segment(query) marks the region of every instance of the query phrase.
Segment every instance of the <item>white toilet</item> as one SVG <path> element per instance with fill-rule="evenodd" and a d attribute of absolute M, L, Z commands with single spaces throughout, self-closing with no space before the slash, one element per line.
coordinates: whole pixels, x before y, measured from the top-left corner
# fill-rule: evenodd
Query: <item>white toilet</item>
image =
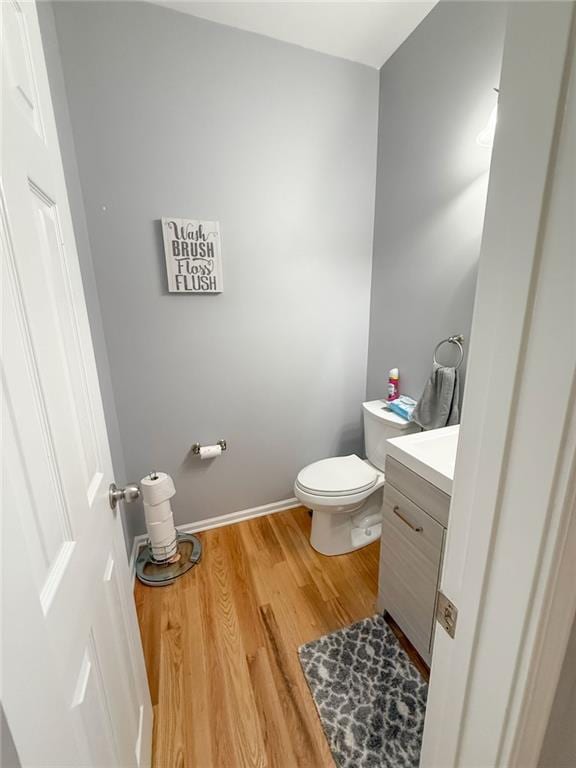
<path fill-rule="evenodd" d="M 385 408 L 385 400 L 375 400 L 363 404 L 366 461 L 354 455 L 325 459 L 306 466 L 298 475 L 294 487 L 296 497 L 313 511 L 311 537 L 311 545 L 320 553 L 326 555 L 339 555 L 358 549 L 379 538 L 381 532 L 382 492 L 386 451 L 386 440 L 421 430 L 418 426 L 403 419 Z"/>

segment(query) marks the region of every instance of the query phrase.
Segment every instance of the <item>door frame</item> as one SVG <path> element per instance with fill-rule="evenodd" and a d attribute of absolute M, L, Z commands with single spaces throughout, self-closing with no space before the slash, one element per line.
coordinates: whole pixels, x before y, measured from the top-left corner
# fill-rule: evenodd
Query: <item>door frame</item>
<path fill-rule="evenodd" d="M 576 611 L 576 381 L 574 371 L 574 343 L 551 369 L 551 354 L 561 342 L 574 341 L 575 327 L 562 327 L 543 353 L 536 336 L 544 327 L 542 290 L 545 259 L 550 257 L 549 230 L 553 185 L 561 137 L 567 144 L 569 131 L 562 132 L 570 74 L 574 82 L 575 3 L 510 3 L 503 58 L 498 127 L 493 154 L 470 348 L 469 365 L 441 589 L 460 611 L 453 641 L 437 623 L 421 766 L 536 766 Z M 556 380 L 542 396 L 552 395 L 558 382 L 563 393 L 557 409 L 550 413 L 545 429 L 523 444 L 519 440 L 528 408 L 540 406 L 530 385 L 545 371 Z M 558 286 L 548 294 L 547 312 L 552 313 L 554 296 L 565 296 Z M 569 246 L 563 250 L 553 243 L 565 266 L 570 264 Z M 537 439 L 546 439 L 546 456 L 538 455 Z M 541 484 L 540 493 L 527 494 L 536 476 Z M 525 471 L 524 489 L 518 481 L 518 470 Z"/>

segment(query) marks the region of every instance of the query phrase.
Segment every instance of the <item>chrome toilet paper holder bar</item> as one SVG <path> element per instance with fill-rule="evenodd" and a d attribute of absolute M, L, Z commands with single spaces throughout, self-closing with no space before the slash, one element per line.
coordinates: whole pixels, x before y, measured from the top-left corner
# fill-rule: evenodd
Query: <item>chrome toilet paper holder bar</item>
<path fill-rule="evenodd" d="M 198 441 L 192 445 L 192 452 L 195 456 L 200 454 L 201 445 Z M 216 444 L 220 447 L 223 452 L 227 450 L 227 441 L 223 439 L 218 440 Z"/>

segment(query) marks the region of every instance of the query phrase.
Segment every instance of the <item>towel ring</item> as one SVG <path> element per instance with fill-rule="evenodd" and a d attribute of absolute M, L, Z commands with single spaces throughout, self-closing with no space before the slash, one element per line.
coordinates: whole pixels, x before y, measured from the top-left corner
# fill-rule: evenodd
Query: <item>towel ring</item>
<path fill-rule="evenodd" d="M 440 365 L 437 360 L 436 356 L 439 349 L 443 344 L 447 343 L 454 344 L 458 347 L 459 351 L 459 357 L 458 361 L 454 367 L 455 369 L 459 368 L 463 360 L 464 356 L 464 351 L 462 342 L 464 341 L 464 337 L 461 335 L 456 335 L 447 338 L 439 342 L 436 347 L 434 351 L 433 357 L 433 361 L 436 365 Z"/>

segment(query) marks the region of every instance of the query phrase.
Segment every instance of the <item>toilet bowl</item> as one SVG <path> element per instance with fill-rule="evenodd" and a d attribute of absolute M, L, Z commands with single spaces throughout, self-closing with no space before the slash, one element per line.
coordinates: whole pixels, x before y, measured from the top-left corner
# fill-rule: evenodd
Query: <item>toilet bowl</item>
<path fill-rule="evenodd" d="M 304 504 L 312 509 L 312 525 L 310 541 L 315 550 L 324 555 L 336 555 L 354 551 L 378 539 L 381 533 L 382 493 L 387 439 L 420 430 L 419 428 L 386 409 L 385 401 L 377 400 L 363 404 L 366 452 L 368 457 L 365 461 L 355 454 L 320 460 L 303 468 L 299 473 L 294 484 L 295 495 Z"/>
<path fill-rule="evenodd" d="M 295 484 L 295 493 L 298 499 L 313 510 L 311 544 L 319 552 L 326 555 L 336 555 L 352 551 L 377 539 L 381 533 L 380 515 L 384 474 L 367 462 L 354 455 L 325 459 L 305 467 L 298 475 Z"/>

